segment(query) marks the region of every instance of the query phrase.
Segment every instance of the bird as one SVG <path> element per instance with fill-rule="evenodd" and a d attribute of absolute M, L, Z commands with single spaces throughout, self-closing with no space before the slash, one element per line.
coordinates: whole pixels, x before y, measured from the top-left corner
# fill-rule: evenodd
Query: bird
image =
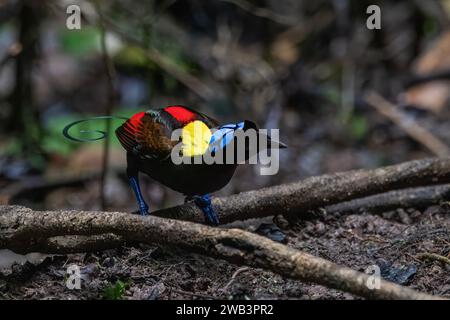
<path fill-rule="evenodd" d="M 219 219 L 212 206 L 210 194 L 223 188 L 231 180 L 238 165 L 237 161 L 230 163 L 197 164 L 187 163 L 175 164 L 171 156 L 174 147 L 181 142 L 180 154 L 184 157 L 190 157 L 203 156 L 207 151 L 214 153 L 221 149 L 226 149 L 230 144 L 238 130 L 245 132 L 251 129 L 258 131 L 257 125 L 252 121 L 248 120 L 222 125 L 212 118 L 204 114 L 182 105 L 173 105 L 158 109 L 153 109 L 135 114 L 116 129 L 115 134 L 127 153 L 127 167 L 126 171 L 129 183 L 136 197 L 141 215 L 147 215 L 149 207 L 143 197 L 139 182 L 139 172 L 143 173 L 171 189 L 183 194 L 188 202 L 193 200 L 203 213 L 207 224 L 218 225 Z M 178 141 L 171 139 L 173 133 L 176 129 L 181 130 L 181 135 Z M 251 155 L 247 145 L 244 156 L 246 161 Z M 273 144 L 280 148 L 286 148 L 285 144 L 278 142 Z M 271 142 L 270 137 L 266 135 L 267 143 Z"/>

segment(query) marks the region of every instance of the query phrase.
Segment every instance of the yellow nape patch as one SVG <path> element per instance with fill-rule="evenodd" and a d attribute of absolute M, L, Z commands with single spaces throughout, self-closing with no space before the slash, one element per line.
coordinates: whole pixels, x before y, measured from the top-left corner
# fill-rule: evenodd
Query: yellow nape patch
<path fill-rule="evenodd" d="M 183 156 L 194 156 L 203 155 L 207 150 L 209 146 L 210 141 L 212 134 L 210 130 L 206 124 L 201 121 L 196 120 L 183 127 L 182 132 L 182 149 Z"/>

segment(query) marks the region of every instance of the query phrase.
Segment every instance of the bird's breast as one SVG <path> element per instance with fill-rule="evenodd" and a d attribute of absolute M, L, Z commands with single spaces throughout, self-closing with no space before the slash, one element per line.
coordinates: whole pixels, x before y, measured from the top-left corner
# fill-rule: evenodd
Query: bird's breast
<path fill-rule="evenodd" d="M 139 167 L 140 171 L 148 175 L 153 179 L 174 190 L 189 196 L 194 195 L 202 195 L 214 192 L 226 186 L 234 174 L 238 165 L 220 164 L 183 164 L 175 165 L 170 158 L 164 161 L 144 160 L 139 160 Z"/>

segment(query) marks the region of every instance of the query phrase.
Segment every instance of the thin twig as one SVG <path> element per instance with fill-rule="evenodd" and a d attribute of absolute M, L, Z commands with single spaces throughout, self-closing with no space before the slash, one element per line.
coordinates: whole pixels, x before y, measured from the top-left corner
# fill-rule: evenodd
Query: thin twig
<path fill-rule="evenodd" d="M 423 260 L 426 259 L 437 261 L 438 261 L 445 264 L 450 265 L 450 259 L 441 255 L 440 255 L 433 253 L 424 253 L 419 255 L 419 258 Z"/>
<path fill-rule="evenodd" d="M 172 292 L 193 297 L 197 297 L 202 298 L 208 300 L 218 300 L 218 298 L 208 295 L 204 294 L 189 292 L 183 290 L 177 289 L 173 287 L 169 287 L 169 290 Z"/>
<path fill-rule="evenodd" d="M 283 25 L 291 26 L 297 24 L 297 20 L 293 17 L 277 13 L 272 10 L 266 9 L 268 8 L 260 7 L 256 6 L 249 2 L 244 0 L 221 0 L 219 1 L 230 3 L 253 15 L 258 17 L 267 19 Z"/>
<path fill-rule="evenodd" d="M 409 89 L 409 88 L 426 83 L 434 81 L 446 81 L 450 80 L 450 70 L 446 69 L 448 70 L 440 70 L 424 75 L 418 75 L 411 79 L 405 84 L 405 88 Z"/>
<path fill-rule="evenodd" d="M 375 92 L 370 92 L 366 98 L 366 102 L 377 110 L 382 115 L 388 118 L 407 133 L 412 138 L 424 146 L 437 156 L 445 157 L 450 155 L 450 148 L 444 143 L 416 121 L 404 113 L 394 105 Z"/>
<path fill-rule="evenodd" d="M 130 45 L 136 46 L 143 50 L 143 54 L 151 61 L 159 67 L 165 72 L 183 85 L 195 94 L 204 100 L 209 101 L 217 96 L 217 90 L 199 78 L 192 74 L 187 72 L 168 57 L 166 56 L 156 48 L 152 47 L 147 50 L 144 50 L 145 46 L 140 39 L 138 39 L 130 32 L 125 31 L 117 25 L 115 21 L 103 15 L 103 21 L 105 25 L 105 29 L 115 34 Z M 53 10 L 55 14 L 60 14 L 64 12 L 61 8 L 61 4 L 59 3 L 45 2 Z M 89 12 L 83 12 L 83 17 L 85 22 L 90 25 L 95 25 L 95 17 L 89 14 Z"/>
<path fill-rule="evenodd" d="M 200 97 L 205 100 L 210 100 L 216 96 L 216 91 L 204 82 L 195 76 L 187 72 L 174 63 L 171 59 L 166 56 L 157 49 L 153 47 L 147 50 L 143 49 L 145 46 L 141 41 L 131 34 L 123 31 L 114 21 L 106 16 L 102 16 L 104 28 L 114 33 L 129 44 L 137 46 L 142 49 L 145 56 L 168 74 L 174 78 Z M 93 18 L 86 16 L 88 23 L 92 24 Z"/>
<path fill-rule="evenodd" d="M 205 100 L 211 100 L 216 94 L 215 90 L 195 76 L 187 72 L 174 63 L 172 60 L 163 54 L 157 49 L 153 47 L 147 50 L 143 49 L 145 47 L 140 40 L 120 29 L 111 19 L 104 17 L 104 23 L 109 29 L 129 44 L 137 46 L 142 49 L 145 56 L 167 73 L 185 86 L 201 98 Z"/>
<path fill-rule="evenodd" d="M 224 288 L 221 290 L 225 292 L 231 285 L 235 280 L 237 276 L 241 273 L 248 271 L 250 269 L 247 267 L 243 267 L 238 269 L 233 273 L 233 274 L 230 280 L 224 287 Z"/>
<path fill-rule="evenodd" d="M 115 80 L 115 72 L 113 63 L 109 55 L 107 50 L 105 21 L 99 1 L 97 0 L 94 2 L 99 19 L 100 39 L 102 54 L 102 59 L 107 80 L 107 100 L 105 114 L 107 116 L 111 116 L 114 107 L 116 103 Z M 102 210 L 106 210 L 107 205 L 106 194 L 106 182 L 108 171 L 108 161 L 110 145 L 110 139 L 107 137 L 104 141 L 104 147 L 102 163 L 101 188 L 101 206 Z M 106 119 L 106 127 L 105 132 L 110 132 L 112 126 L 111 119 Z"/>

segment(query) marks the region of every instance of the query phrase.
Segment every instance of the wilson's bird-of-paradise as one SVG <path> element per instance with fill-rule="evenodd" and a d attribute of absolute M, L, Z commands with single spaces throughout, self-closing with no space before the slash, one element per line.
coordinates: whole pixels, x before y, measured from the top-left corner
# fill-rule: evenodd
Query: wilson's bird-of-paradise
<path fill-rule="evenodd" d="M 175 148 L 179 146 L 179 156 L 190 159 L 202 157 L 208 155 L 226 155 L 228 151 L 243 153 L 244 161 L 261 151 L 259 142 L 255 148 L 251 148 L 249 139 L 242 144 L 235 143 L 239 133 L 247 133 L 251 131 L 257 134 L 258 141 L 263 140 L 265 148 L 286 148 L 283 143 L 274 141 L 267 135 L 261 133 L 254 122 L 247 120 L 236 123 L 221 125 L 215 120 L 199 112 L 181 105 L 177 105 L 138 113 L 126 120 L 115 132 L 118 139 L 127 153 L 127 177 L 138 202 L 139 212 L 143 215 L 148 215 L 149 207 L 143 197 L 139 182 L 139 172 L 146 174 L 155 180 L 172 189 L 185 195 L 187 200 L 193 200 L 205 215 L 206 222 L 213 225 L 219 225 L 219 220 L 211 204 L 210 194 L 226 186 L 232 177 L 240 161 L 218 161 L 211 163 L 200 161 L 177 162 L 173 160 Z M 107 135 L 94 139 L 79 139 L 71 136 L 68 131 L 72 126 L 91 119 L 86 119 L 69 124 L 62 133 L 68 138 L 75 141 L 90 141 L 102 139 Z M 180 131 L 178 139 L 172 139 L 176 130 Z M 98 117 L 93 119 L 105 119 L 118 117 Z"/>

